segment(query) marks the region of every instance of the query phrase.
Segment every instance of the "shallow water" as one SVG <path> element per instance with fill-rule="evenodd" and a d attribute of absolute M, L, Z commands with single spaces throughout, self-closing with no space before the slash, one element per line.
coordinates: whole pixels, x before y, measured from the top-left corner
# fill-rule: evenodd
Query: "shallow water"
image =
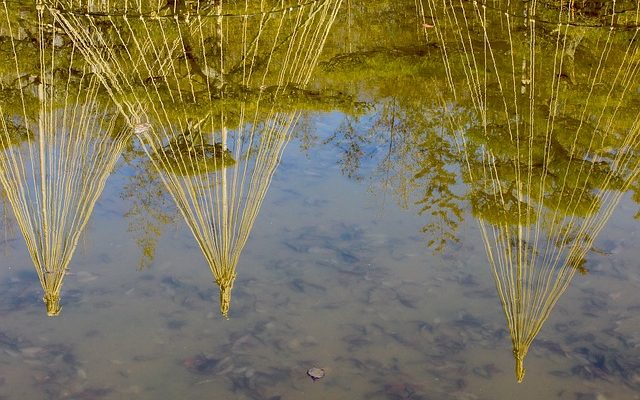
<path fill-rule="evenodd" d="M 221 319 L 217 310 L 217 290 L 191 235 L 182 223 L 171 224 L 161 238 L 154 263 L 143 271 L 136 268 L 138 252 L 127 229 L 127 219 L 112 218 L 130 205 L 119 196 L 128 176 L 117 170 L 97 207 L 62 292 L 63 311 L 58 318 L 47 318 L 39 299 L 39 287 L 21 242 L 10 242 L 2 276 L 2 394 L 7 398 L 167 398 L 209 396 L 215 391 L 217 398 L 440 398 L 481 399 L 512 398 L 638 398 L 637 309 L 635 258 L 639 256 L 633 244 L 637 223 L 625 217 L 636 208 L 628 198 L 624 200 L 600 237 L 617 244 L 613 255 L 590 257 L 591 275 L 577 277 L 548 320 L 528 356 L 525 383 L 514 382 L 510 339 L 475 224 L 461 226 L 461 243 L 435 256 L 425 247 L 425 237 L 419 233 L 424 221 L 415 218 L 413 207 L 406 211 L 389 202 L 381 208 L 380 193 L 371 193 L 367 183 L 354 183 L 339 175 L 333 150 L 324 147 L 303 155 L 296 141 L 290 143 L 240 262 L 229 321 Z M 305 374 L 311 366 L 324 367 L 326 378 L 313 383 Z M 332 118 L 321 117 L 318 125 L 330 127 Z"/>
<path fill-rule="evenodd" d="M 425 108 L 436 114 L 441 110 L 424 85 L 413 88 L 411 82 L 446 81 L 442 75 L 429 75 L 431 63 L 440 62 L 419 39 L 432 24 L 421 24 L 412 4 L 341 9 L 318 68 L 331 77 L 316 76 L 308 87 L 343 92 L 370 104 L 356 112 L 305 110 L 285 148 L 238 263 L 228 320 L 220 315 L 218 286 L 190 229 L 139 147 L 127 148 L 107 183 L 72 258 L 61 294 L 62 313 L 55 318 L 46 317 L 39 280 L 17 224 L 6 202 L 0 278 L 0 399 L 168 399 L 187 398 L 245 399 L 560 399 L 573 400 L 640 399 L 640 309 L 638 260 L 638 201 L 632 189 L 622 197 L 586 254 L 587 275 L 576 274 L 542 326 L 528 352 L 523 384 L 515 380 L 511 337 L 478 220 L 482 220 L 463 193 L 476 182 L 460 178 L 439 187 L 430 199 L 437 203 L 448 189 L 460 211 L 451 221 L 424 210 L 424 192 L 440 177 L 464 172 L 465 162 L 453 162 L 452 148 L 429 139 L 449 129 L 443 119 L 431 126 Z M 389 67 L 373 78 L 358 64 L 331 75 L 329 65 L 346 52 Z M 399 11 L 414 13 L 411 20 L 372 20 L 371 32 L 359 25 L 372 15 L 399 15 Z M 140 238 L 158 239 L 154 252 L 143 258 Z M 322 367 L 327 375 L 316 382 L 306 375 L 310 367 Z M 621 151 L 632 145 L 603 142 L 603 153 Z M 380 39 L 389 28 L 400 33 Z M 445 159 L 437 173 L 428 169 Z M 143 185 L 139 176 L 155 177 Z M 624 129 L 638 130 L 637 121 Z"/>

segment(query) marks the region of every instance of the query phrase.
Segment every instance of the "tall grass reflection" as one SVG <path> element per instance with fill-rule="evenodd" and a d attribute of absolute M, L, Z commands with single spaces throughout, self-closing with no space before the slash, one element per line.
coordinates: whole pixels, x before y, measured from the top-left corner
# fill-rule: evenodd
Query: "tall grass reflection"
<path fill-rule="evenodd" d="M 246 243 L 272 178 L 301 110 L 316 100 L 305 89 L 340 5 L 340 0 L 294 2 L 283 8 L 283 2 L 245 2 L 242 6 L 232 2 L 211 3 L 207 8 L 186 1 L 183 8 L 163 8 L 151 3 L 131 1 L 124 11 L 121 2 L 83 2 L 59 0 L 50 4 L 54 13 L 64 22 L 65 29 L 80 47 L 84 55 L 96 68 L 98 74 L 136 133 L 197 241 L 220 289 L 220 311 L 224 317 L 228 315 L 239 256 Z"/>
<path fill-rule="evenodd" d="M 57 21 L 41 7 L 32 11 L 24 11 L 15 3 L 3 1 L 0 5 L 0 29 L 3 33 L 2 52 L 9 55 L 7 62 L 3 63 L 0 84 L 0 180 L 24 238 L 42 286 L 48 315 L 54 316 L 60 313 L 60 293 L 67 269 L 84 228 L 111 172 L 128 139 L 129 132 L 113 105 L 99 96 L 101 85 L 80 58 L 80 54 L 72 43 L 58 34 L 61 29 Z M 29 20 L 32 24 L 20 24 L 21 20 Z"/>
<path fill-rule="evenodd" d="M 626 191 L 639 174 L 640 116 L 637 106 L 639 77 L 638 15 L 635 8 L 627 9 L 624 2 L 612 3 L 602 10 L 589 11 L 576 4 L 568 7 L 561 4 L 493 2 L 487 4 L 425 1 L 420 9 L 426 35 L 435 38 L 440 47 L 452 96 L 442 102 L 447 115 L 446 129 L 450 130 L 464 156 L 464 175 L 471 191 L 469 198 L 479 225 L 512 340 L 516 379 L 521 382 L 525 374 L 524 361 L 531 344 L 577 272 L 586 273 L 585 260 L 596 238 Z"/>

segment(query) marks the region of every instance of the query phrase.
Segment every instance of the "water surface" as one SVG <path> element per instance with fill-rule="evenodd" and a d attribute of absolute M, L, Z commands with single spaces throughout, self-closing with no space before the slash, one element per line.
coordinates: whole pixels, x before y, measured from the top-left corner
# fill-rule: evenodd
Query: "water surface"
<path fill-rule="evenodd" d="M 220 315 L 219 283 L 176 203 L 176 193 L 160 179 L 173 173 L 181 183 L 201 174 L 217 177 L 237 166 L 190 166 L 185 174 L 155 168 L 144 149 L 155 149 L 145 138 L 164 118 L 179 121 L 163 130 L 187 138 L 184 128 L 195 129 L 187 107 L 160 117 L 143 113 L 151 131 L 130 115 L 121 124 L 143 132 L 126 147 L 95 206 L 64 276 L 60 315 L 48 318 L 42 301 L 43 291 L 10 204 L 4 202 L 2 266 L 0 270 L 0 396 L 9 399 L 168 399 L 201 397 L 227 399 L 640 399 L 637 248 L 636 141 L 638 122 L 637 38 L 633 36 L 634 11 L 623 1 L 619 18 L 609 22 L 610 8 L 575 9 L 573 17 L 548 5 L 535 23 L 559 14 L 562 35 L 542 23 L 537 31 L 505 27 L 524 22 L 520 9 L 505 10 L 495 1 L 496 14 L 466 3 L 469 21 L 485 12 L 496 28 L 487 32 L 470 22 L 438 27 L 440 17 L 462 15 L 462 8 L 440 9 L 427 0 L 417 10 L 415 4 L 341 4 L 308 83 L 297 82 L 301 91 L 275 92 L 273 103 L 244 97 L 241 107 L 293 116 L 296 123 L 286 126 L 274 169 L 263 178 L 267 188 L 256 197 L 257 213 L 237 262 L 228 319 Z M 559 268 L 572 273 L 528 350 L 523 383 L 516 383 L 512 337 L 497 290 L 495 268 L 485 247 L 505 244 L 499 235 L 483 237 L 483 226 L 512 232 L 531 228 L 532 214 L 496 200 L 486 209 L 477 205 L 482 196 L 498 186 L 534 208 L 541 221 L 562 210 L 562 223 L 578 226 L 611 205 L 602 230 L 557 246 L 565 251 Z M 269 126 L 249 123 L 228 129 L 230 149 L 243 148 L 234 157 L 250 176 L 259 176 L 257 154 L 269 144 L 241 147 L 243 126 Z M 104 102 L 115 101 L 114 112 L 131 110 L 140 98 L 105 92 Z M 502 246 L 523 258 L 539 259 L 522 235 L 513 234 L 517 244 Z M 539 61 L 554 37 L 563 45 L 551 49 L 567 69 L 553 74 L 552 62 Z M 508 35 L 540 35 L 536 52 L 526 53 Z M 461 43 L 477 56 L 477 83 L 469 73 Z M 579 161 L 589 163 L 584 172 L 605 165 L 610 169 L 596 176 L 572 169 Z M 547 174 L 551 177 L 540 202 L 531 188 Z M 552 247 L 557 231 L 540 229 L 540 242 Z M 554 200 L 558 181 L 572 188 L 573 195 Z M 326 377 L 314 382 L 305 373 L 313 366 L 325 369 Z M 593 57 L 606 53 L 601 75 L 591 69 Z M 217 124 L 210 124 L 212 144 L 223 140 Z M 546 137 L 542 122 L 545 118 L 559 124 Z M 223 184 L 214 179 L 203 193 L 218 193 Z M 625 168 L 615 169 L 618 154 L 630 154 Z M 553 156 L 543 156 L 547 137 L 553 137 Z M 160 94 L 146 105 L 151 110 L 168 98 Z M 592 101 L 582 106 L 575 96 L 592 92 Z M 499 90 L 499 83 L 519 83 L 515 90 Z M 624 96 L 606 91 L 617 85 L 625 87 Z M 583 248 L 584 262 L 569 257 Z M 604 44 L 589 54 L 588 43 Z M 502 11 L 509 11 L 516 19 L 504 20 Z M 557 173 L 558 164 L 575 175 Z M 221 203 L 212 194 L 211 211 Z M 516 114 L 516 109 L 534 110 L 529 115 Z M 451 44 L 448 61 L 441 49 Z M 458 41 L 454 27 L 467 35 Z M 533 90 L 525 75 L 536 78 Z"/>

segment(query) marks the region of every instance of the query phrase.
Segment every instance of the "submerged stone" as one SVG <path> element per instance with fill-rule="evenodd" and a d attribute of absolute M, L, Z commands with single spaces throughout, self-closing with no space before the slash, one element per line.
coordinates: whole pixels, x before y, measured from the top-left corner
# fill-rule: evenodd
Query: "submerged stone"
<path fill-rule="evenodd" d="M 323 368 L 312 367 L 307 371 L 307 375 L 312 378 L 313 382 L 323 378 L 325 376 L 325 372 Z"/>

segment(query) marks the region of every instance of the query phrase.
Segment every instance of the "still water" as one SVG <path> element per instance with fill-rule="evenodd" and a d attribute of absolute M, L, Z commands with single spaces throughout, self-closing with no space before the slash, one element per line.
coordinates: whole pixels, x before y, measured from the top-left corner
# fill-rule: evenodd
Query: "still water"
<path fill-rule="evenodd" d="M 1 129 L 2 255 L 0 274 L 0 398 L 13 399 L 552 399 L 640 399 L 640 311 L 637 234 L 640 115 L 638 3 L 626 2 L 592 4 L 422 1 L 369 4 L 353 1 L 269 2 L 241 5 L 231 2 L 90 2 L 63 0 L 40 3 L 2 1 Z M 311 367 L 322 368 L 325 376 L 315 382 L 307 373 Z"/>

